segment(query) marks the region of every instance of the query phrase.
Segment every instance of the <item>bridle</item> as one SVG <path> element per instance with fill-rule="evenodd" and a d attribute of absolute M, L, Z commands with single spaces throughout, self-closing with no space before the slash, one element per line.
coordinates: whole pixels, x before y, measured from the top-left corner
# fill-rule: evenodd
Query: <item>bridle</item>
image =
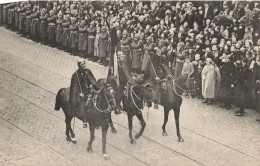
<path fill-rule="evenodd" d="M 107 99 L 107 97 L 105 94 L 104 96 L 108 105 L 107 109 L 104 110 L 100 109 L 98 105 L 97 104 L 97 99 L 100 94 L 100 92 L 103 90 L 98 90 L 100 91 L 95 92 L 94 97 L 92 99 L 93 104 L 95 109 L 100 112 L 103 113 L 110 113 L 112 111 L 112 107 L 111 107 L 110 103 L 113 102 L 115 103 L 115 99 L 113 98 L 109 99 L 111 100 Z M 104 88 L 103 91 L 105 91 Z M 111 88 L 110 86 L 109 88 Z"/>
<path fill-rule="evenodd" d="M 130 91 L 131 99 L 135 107 L 140 111 L 142 111 L 142 108 L 139 108 L 136 103 L 133 96 L 134 96 L 140 101 L 142 101 L 142 107 L 144 107 L 144 105 L 145 101 L 149 101 L 150 100 L 145 100 L 140 98 L 135 92 L 133 89 L 136 85 L 132 86 L 130 86 Z M 141 85 L 146 88 L 148 84 L 149 85 L 151 84 L 149 83 L 148 83 L 144 85 Z M 151 89 L 152 91 L 152 88 Z"/>

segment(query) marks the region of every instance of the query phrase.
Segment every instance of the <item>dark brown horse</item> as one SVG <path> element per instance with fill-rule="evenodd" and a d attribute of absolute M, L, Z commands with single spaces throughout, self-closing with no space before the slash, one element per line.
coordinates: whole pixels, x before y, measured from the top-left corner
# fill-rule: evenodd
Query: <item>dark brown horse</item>
<path fill-rule="evenodd" d="M 89 107 L 84 109 L 84 114 L 86 114 L 86 119 L 89 124 L 90 132 L 90 140 L 87 148 L 88 152 L 92 152 L 92 142 L 94 141 L 95 135 L 94 137 L 95 129 L 96 127 L 101 126 L 102 130 L 102 151 L 105 159 L 110 159 L 109 155 L 106 154 L 106 138 L 107 132 L 109 125 L 110 122 L 112 122 L 111 117 L 111 111 L 117 109 L 115 98 L 115 96 L 113 88 L 100 79 L 98 82 L 99 87 L 101 87 L 99 91 L 98 92 L 94 92 L 94 95 L 92 101 L 92 105 Z M 76 143 L 75 139 L 75 135 L 71 127 L 71 121 L 73 117 L 70 115 L 69 94 L 69 88 L 63 88 L 58 91 L 56 98 L 55 110 L 59 110 L 61 107 L 65 115 L 66 131 L 67 141 L 71 141 L 74 143 Z M 83 120 L 82 116 L 77 119 Z M 71 132 L 71 138 L 70 136 L 69 132 L 70 134 Z"/>
<path fill-rule="evenodd" d="M 142 110 L 145 104 L 149 107 L 151 107 L 152 103 L 153 93 L 152 88 L 150 84 L 135 84 L 137 85 L 127 86 L 129 87 L 125 90 L 125 94 L 123 97 L 123 108 L 126 113 L 127 113 L 128 119 L 129 136 L 131 144 L 135 143 L 135 140 L 136 139 L 138 139 L 143 133 L 146 126 L 146 122 L 145 122 L 142 114 Z M 134 116 L 138 116 L 137 117 L 141 123 L 141 128 L 139 132 L 139 133 L 136 134 L 134 139 L 132 135 L 132 121 Z"/>
<path fill-rule="evenodd" d="M 176 127 L 178 139 L 179 142 L 184 142 L 183 138 L 181 136 L 180 132 L 179 125 L 180 107 L 182 103 L 182 95 L 185 90 L 186 92 L 187 86 L 187 81 L 188 75 L 183 75 L 174 80 L 173 78 L 169 76 L 165 79 L 161 81 L 152 85 L 154 92 L 154 96 L 153 101 L 157 103 L 158 103 L 159 97 L 161 101 L 160 103 L 164 108 L 164 122 L 162 126 L 162 135 L 165 136 L 167 135 L 166 129 L 166 125 L 168 121 L 169 110 L 173 109 L 175 118 Z"/>

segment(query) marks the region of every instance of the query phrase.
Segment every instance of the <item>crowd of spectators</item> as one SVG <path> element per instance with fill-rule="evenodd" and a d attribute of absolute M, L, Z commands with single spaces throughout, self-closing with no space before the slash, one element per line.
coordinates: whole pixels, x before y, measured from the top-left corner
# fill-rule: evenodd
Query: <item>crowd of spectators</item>
<path fill-rule="evenodd" d="M 8 28 L 18 31 L 22 35 L 38 42 L 62 49 L 76 55 L 102 64 L 107 66 L 115 51 L 121 50 L 125 55 L 133 57 L 128 59 L 134 72 L 140 73 L 144 70 L 146 61 L 146 53 L 162 54 L 177 78 L 182 74 L 189 74 L 195 90 L 192 94 L 193 97 L 204 98 L 203 103 L 211 104 L 216 101 L 220 101 L 225 109 L 230 109 L 233 103 L 239 108 L 235 115 L 244 116 L 244 107 L 256 108 L 260 112 L 260 67 L 260 4 L 256 1 L 210 1 L 191 2 L 183 1 L 127 1 L 63 1 L 30 1 L 4 4 L 0 6 L 0 25 L 4 25 Z"/>

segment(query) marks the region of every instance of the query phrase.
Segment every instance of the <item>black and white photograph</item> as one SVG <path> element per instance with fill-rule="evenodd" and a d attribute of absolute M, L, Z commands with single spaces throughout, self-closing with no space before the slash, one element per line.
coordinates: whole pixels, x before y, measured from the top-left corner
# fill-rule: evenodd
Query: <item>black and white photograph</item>
<path fill-rule="evenodd" d="M 0 166 L 7 166 L 260 166 L 260 1 L 250 0 L 195 1 L 179 0 L 7 0 L 1 0 L 0 5 Z"/>

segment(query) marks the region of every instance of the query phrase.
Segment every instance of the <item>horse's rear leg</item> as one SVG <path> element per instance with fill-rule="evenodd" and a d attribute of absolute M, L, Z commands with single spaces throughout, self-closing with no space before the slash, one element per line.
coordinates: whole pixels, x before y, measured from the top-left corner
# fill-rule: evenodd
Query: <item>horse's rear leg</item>
<path fill-rule="evenodd" d="M 71 122 L 72 118 L 66 114 L 65 113 L 65 117 L 66 129 L 66 140 L 68 141 L 72 141 L 72 140 L 69 133 L 71 126 Z"/>
<path fill-rule="evenodd" d="M 103 155 L 106 160 L 109 160 L 110 158 L 111 157 L 107 154 L 106 153 L 106 138 L 109 125 L 108 124 L 103 126 L 102 127 L 102 149 Z"/>
<path fill-rule="evenodd" d="M 113 133 L 117 133 L 117 130 L 114 128 L 112 119 L 111 114 L 110 112 L 109 120 L 109 124 L 111 128 L 111 132 Z"/>
<path fill-rule="evenodd" d="M 179 124 L 179 120 L 180 108 L 176 108 L 178 109 L 174 109 L 175 120 L 177 133 L 179 143 L 180 142 L 184 142 L 184 141 L 180 134 Z"/>
<path fill-rule="evenodd" d="M 143 133 L 146 126 L 146 122 L 144 121 L 142 113 L 140 112 L 137 116 L 137 117 L 141 123 L 141 128 L 138 134 L 136 134 L 135 139 L 138 139 Z"/>
<path fill-rule="evenodd" d="M 75 139 L 75 135 L 71 127 L 71 123 L 70 123 L 69 128 L 70 134 L 71 132 L 71 137 L 72 143 L 76 144 L 77 142 L 76 137 Z M 75 120 L 75 116 L 74 119 L 73 125 L 76 125 L 74 124 Z M 73 117 L 69 117 L 72 119 L 70 121 L 74 118 Z"/>
<path fill-rule="evenodd" d="M 88 144 L 87 150 L 88 152 L 92 152 L 93 151 L 92 148 L 92 142 L 94 141 L 95 137 L 95 127 L 93 125 L 89 124 L 90 132 L 90 140 Z"/>
<path fill-rule="evenodd" d="M 170 109 L 165 107 L 164 108 L 164 122 L 162 126 L 162 131 L 163 129 L 162 135 L 165 136 L 167 135 L 167 133 L 165 129 L 166 127 L 166 125 L 168 121 L 168 117 Z"/>
<path fill-rule="evenodd" d="M 132 123 L 133 115 L 132 114 L 128 114 L 128 120 L 129 134 L 130 141 L 133 145 L 135 142 L 135 141 L 132 135 Z"/>

